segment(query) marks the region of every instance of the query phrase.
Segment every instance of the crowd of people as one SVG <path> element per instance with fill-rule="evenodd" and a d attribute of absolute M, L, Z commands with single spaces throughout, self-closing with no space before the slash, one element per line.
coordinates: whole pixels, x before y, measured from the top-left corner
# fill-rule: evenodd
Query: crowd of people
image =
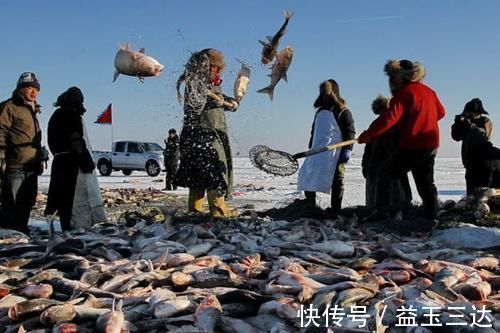
<path fill-rule="evenodd" d="M 384 67 L 392 96 L 388 98 L 379 95 L 372 103 L 372 109 L 377 118 L 357 139 L 359 144 L 366 144 L 362 162 L 362 173 L 366 180 L 366 206 L 373 211 L 365 220 L 381 220 L 404 216 L 412 200 L 407 172 L 412 173 L 430 228 L 436 223 L 438 205 L 437 192 L 434 182 L 434 163 L 440 139 L 438 123 L 445 115 L 445 110 L 436 93 L 422 81 L 426 72 L 422 64 L 406 60 L 390 60 Z M 164 190 L 174 190 L 179 186 L 189 188 L 188 212 L 195 214 L 208 213 L 213 217 L 233 217 L 238 215 L 238 211 L 229 207 L 225 201 L 231 199 L 233 170 L 232 158 L 225 112 L 238 110 L 239 104 L 235 99 L 223 94 L 221 89 L 222 75 L 225 65 L 223 53 L 214 49 L 205 49 L 191 55 L 188 63 L 207 63 L 208 67 L 206 100 L 198 106 L 191 103 L 184 103 L 183 127 L 179 137 L 174 129 L 169 130 L 164 153 L 166 174 Z M 87 226 L 107 220 L 95 172 L 95 166 L 83 120 L 85 111 L 83 94 L 79 88 L 71 87 L 59 96 L 54 104 L 56 108 L 49 121 L 47 136 L 48 145 L 53 158 L 47 204 L 45 211 L 46 216 L 59 216 L 63 230 Z M 28 223 L 30 212 L 36 201 L 38 176 L 42 174 L 48 159 L 48 152 L 42 145 L 42 135 L 38 119 L 40 108 L 37 102 L 40 85 L 35 73 L 27 72 L 21 75 L 11 98 L 0 104 L 0 163 L 1 197 L 0 226 L 29 233 Z M 452 129 L 452 139 L 462 142 L 462 158 L 466 173 L 467 194 L 472 194 L 477 187 L 496 187 L 500 185 L 500 150 L 490 142 L 492 124 L 479 98 L 474 98 L 466 104 L 462 113 L 456 116 Z M 329 211 L 333 218 L 341 212 L 344 189 L 345 168 L 351 156 L 352 145 L 308 157 L 299 171 L 298 189 L 304 192 L 306 205 L 316 206 L 316 191 L 331 194 L 331 207 Z M 319 95 L 312 106 L 316 109 L 308 148 L 315 149 L 355 138 L 354 120 L 345 100 L 341 97 L 339 84 L 330 78 L 319 85 Z M 190 100 L 196 92 L 186 83 L 184 99 Z M 178 81 L 178 85 L 191 74 L 185 72 Z M 209 212 L 204 211 L 205 196 L 208 202 Z"/>
<path fill-rule="evenodd" d="M 364 222 L 386 220 L 399 221 L 405 218 L 412 203 L 412 194 L 407 174 L 411 171 L 418 192 L 423 203 L 425 226 L 431 230 L 437 225 L 438 200 L 436 187 L 434 181 L 434 165 L 440 138 L 438 122 L 445 116 L 445 109 L 434 91 L 422 82 L 426 72 L 422 64 L 406 60 L 389 60 L 383 69 L 388 78 L 391 97 L 378 96 L 372 103 L 372 109 L 377 117 L 371 124 L 367 130 L 363 131 L 357 140 L 361 144 L 366 144 L 362 160 L 362 172 L 366 182 L 366 206 L 372 211 L 364 220 Z M 462 141 L 462 158 L 466 173 L 467 195 L 474 194 L 475 189 L 489 187 L 498 187 L 500 183 L 500 150 L 490 142 L 492 123 L 483 107 L 480 99 L 474 98 L 466 104 L 462 113 L 456 116 L 452 129 L 452 138 L 457 141 Z M 349 159 L 352 145 L 307 158 L 299 171 L 298 190 L 304 191 L 305 199 L 302 204 L 306 207 L 315 205 L 315 192 L 331 193 L 330 213 L 333 218 L 340 212 L 342 199 L 345 164 Z M 336 80 L 330 79 L 321 83 L 319 87 L 319 95 L 313 105 L 316 110 L 309 148 L 314 149 L 355 138 L 353 117 L 340 94 L 340 90 Z"/>

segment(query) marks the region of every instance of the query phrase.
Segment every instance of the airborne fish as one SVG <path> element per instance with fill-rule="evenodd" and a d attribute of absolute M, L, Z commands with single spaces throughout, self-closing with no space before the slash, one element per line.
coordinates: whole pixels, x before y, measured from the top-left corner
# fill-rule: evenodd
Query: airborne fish
<path fill-rule="evenodd" d="M 287 72 L 292 60 L 293 53 L 294 51 L 292 47 L 288 46 L 283 50 L 279 52 L 273 65 L 271 74 L 269 76 L 271 77 L 271 81 L 270 85 L 264 88 L 257 91 L 257 92 L 262 93 L 267 93 L 272 101 L 273 99 L 274 89 L 278 82 L 283 78 L 287 83 Z"/>
<path fill-rule="evenodd" d="M 293 12 L 284 11 L 285 21 L 277 33 L 273 36 L 267 36 L 267 42 L 260 40 L 259 41 L 263 46 L 261 62 L 264 64 L 267 64 L 271 62 L 277 54 L 277 50 L 281 39 L 286 32 L 286 28 L 288 24 L 290 19 L 293 15 Z"/>
<path fill-rule="evenodd" d="M 250 69 L 247 65 L 242 62 L 241 64 L 241 68 L 235 81 L 234 88 L 234 96 L 237 102 L 240 102 L 244 95 L 245 95 L 249 81 L 250 75 Z"/>
<path fill-rule="evenodd" d="M 116 55 L 114 64 L 116 69 L 113 78 L 113 82 L 115 82 L 119 75 L 122 74 L 130 76 L 137 76 L 140 81 L 143 82 L 145 77 L 156 76 L 160 75 L 165 65 L 160 64 L 157 60 L 149 56 L 145 55 L 145 49 L 141 48 L 138 52 L 130 50 L 130 46 L 126 44 L 127 45 L 121 46 Z"/>

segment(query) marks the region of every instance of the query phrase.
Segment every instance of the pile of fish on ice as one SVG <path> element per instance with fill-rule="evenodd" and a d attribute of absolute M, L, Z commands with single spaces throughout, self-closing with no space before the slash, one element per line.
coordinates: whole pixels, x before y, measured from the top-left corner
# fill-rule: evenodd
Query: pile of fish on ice
<path fill-rule="evenodd" d="M 148 223 L 138 216 L 128 216 L 127 222 L 96 225 L 89 229 L 49 235 L 47 231 L 35 231 L 31 237 L 10 230 L 0 229 L 0 332 L 247 332 L 328 332 L 415 332 L 430 332 L 438 328 L 440 332 L 494 332 L 500 329 L 500 272 L 499 263 L 500 233 L 499 229 L 465 225 L 458 228 L 436 231 L 432 237 L 406 237 L 375 231 L 357 221 L 356 216 L 335 220 L 298 219 L 294 221 L 273 220 L 252 214 L 235 219 L 195 223 L 186 215 L 172 218 L 164 208 L 165 222 Z M 416 327 L 401 327 L 405 307 L 411 314 L 405 320 L 414 320 Z M 421 326 L 430 318 L 441 323 L 437 328 Z M 458 322 L 467 326 L 451 326 Z"/>

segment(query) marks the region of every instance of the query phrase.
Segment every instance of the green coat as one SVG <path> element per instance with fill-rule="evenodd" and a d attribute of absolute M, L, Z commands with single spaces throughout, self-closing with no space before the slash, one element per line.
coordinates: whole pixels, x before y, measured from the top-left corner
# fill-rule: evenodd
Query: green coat
<path fill-rule="evenodd" d="M 37 103 L 34 108 L 30 105 L 26 104 L 22 97 L 17 92 L 13 92 L 12 98 L 0 103 L 0 152 L 5 156 L 7 167 L 13 169 L 31 167 L 37 171 L 39 167 L 39 162 L 37 159 L 37 153 L 41 146 L 41 131 L 37 116 L 40 111 L 40 107 Z"/>
<path fill-rule="evenodd" d="M 180 164 L 176 179 L 177 185 L 196 189 L 212 190 L 217 189 L 230 200 L 232 191 L 233 167 L 225 111 L 237 111 L 219 106 L 213 98 L 207 97 L 207 102 L 201 114 L 185 106 L 184 109 L 184 124 L 180 138 Z M 223 97 L 225 101 L 232 101 L 233 99 L 222 94 L 220 86 L 212 86 L 211 91 Z"/>

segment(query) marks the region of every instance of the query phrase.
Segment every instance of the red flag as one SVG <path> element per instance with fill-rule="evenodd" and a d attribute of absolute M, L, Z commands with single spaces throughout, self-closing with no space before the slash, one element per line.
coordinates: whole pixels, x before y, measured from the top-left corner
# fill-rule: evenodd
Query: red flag
<path fill-rule="evenodd" d="M 97 124 L 112 124 L 112 104 L 110 103 L 104 111 L 100 114 L 95 122 Z"/>

